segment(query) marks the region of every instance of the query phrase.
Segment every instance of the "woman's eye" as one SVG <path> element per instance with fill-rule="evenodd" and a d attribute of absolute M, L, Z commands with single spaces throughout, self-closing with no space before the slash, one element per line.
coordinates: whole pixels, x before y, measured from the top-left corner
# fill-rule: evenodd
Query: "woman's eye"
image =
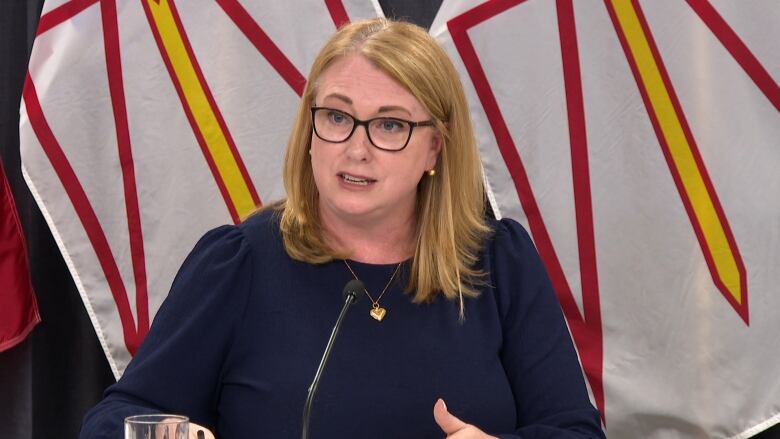
<path fill-rule="evenodd" d="M 401 122 L 391 119 L 382 119 L 379 124 L 381 129 L 388 132 L 395 132 L 400 130 L 403 126 Z"/>
<path fill-rule="evenodd" d="M 342 124 L 348 122 L 346 115 L 340 112 L 336 111 L 330 111 L 328 114 L 328 120 L 333 123 L 336 124 Z"/>

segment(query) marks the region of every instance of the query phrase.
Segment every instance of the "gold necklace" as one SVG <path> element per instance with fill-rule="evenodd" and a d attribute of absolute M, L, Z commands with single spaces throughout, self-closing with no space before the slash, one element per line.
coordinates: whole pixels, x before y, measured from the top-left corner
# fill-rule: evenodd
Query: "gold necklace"
<path fill-rule="evenodd" d="M 401 266 L 403 262 L 400 262 L 397 266 L 388 282 L 376 300 L 373 298 L 365 287 L 364 288 L 365 293 L 372 303 L 372 308 L 369 313 L 371 317 L 380 322 L 381 322 L 387 313 L 387 310 L 379 305 L 379 302 L 388 289 Z M 344 261 L 345 264 L 355 279 L 359 280 L 355 272 L 345 259 Z"/>

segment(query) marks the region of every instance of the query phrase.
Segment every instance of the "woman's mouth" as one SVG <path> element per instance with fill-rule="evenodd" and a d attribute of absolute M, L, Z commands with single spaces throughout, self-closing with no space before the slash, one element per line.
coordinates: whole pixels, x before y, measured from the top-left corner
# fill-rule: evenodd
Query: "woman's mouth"
<path fill-rule="evenodd" d="M 344 182 L 357 185 L 366 186 L 372 183 L 376 182 L 376 180 L 360 176 L 357 176 L 345 173 L 339 173 L 338 175 Z"/>

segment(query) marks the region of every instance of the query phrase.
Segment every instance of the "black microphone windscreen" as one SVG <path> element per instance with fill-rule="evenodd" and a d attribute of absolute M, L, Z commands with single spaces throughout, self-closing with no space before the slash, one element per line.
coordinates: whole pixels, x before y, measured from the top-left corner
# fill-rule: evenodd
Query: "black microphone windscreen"
<path fill-rule="evenodd" d="M 346 285 L 343 290 L 343 296 L 346 297 L 353 294 L 354 298 L 352 302 L 353 304 L 359 301 L 365 294 L 365 286 L 360 280 L 354 279 L 349 281 Z"/>

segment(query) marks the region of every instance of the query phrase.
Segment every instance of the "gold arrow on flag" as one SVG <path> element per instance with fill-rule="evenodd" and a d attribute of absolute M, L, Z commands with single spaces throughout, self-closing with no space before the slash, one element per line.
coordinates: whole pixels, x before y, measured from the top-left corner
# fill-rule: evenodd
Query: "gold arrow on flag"
<path fill-rule="evenodd" d="M 177 14 L 172 0 L 146 0 L 144 5 L 161 52 L 179 94 L 186 113 L 225 201 L 234 221 L 238 222 L 254 210 L 260 203 L 259 198 L 221 115 L 212 97 Z"/>
<path fill-rule="evenodd" d="M 749 323 L 747 303 L 747 286 L 745 269 L 726 217 L 720 205 L 716 194 L 665 69 L 638 5 L 630 0 L 610 0 L 608 5 L 623 45 L 632 68 L 660 143 L 708 265 L 715 284 L 745 322 Z"/>

